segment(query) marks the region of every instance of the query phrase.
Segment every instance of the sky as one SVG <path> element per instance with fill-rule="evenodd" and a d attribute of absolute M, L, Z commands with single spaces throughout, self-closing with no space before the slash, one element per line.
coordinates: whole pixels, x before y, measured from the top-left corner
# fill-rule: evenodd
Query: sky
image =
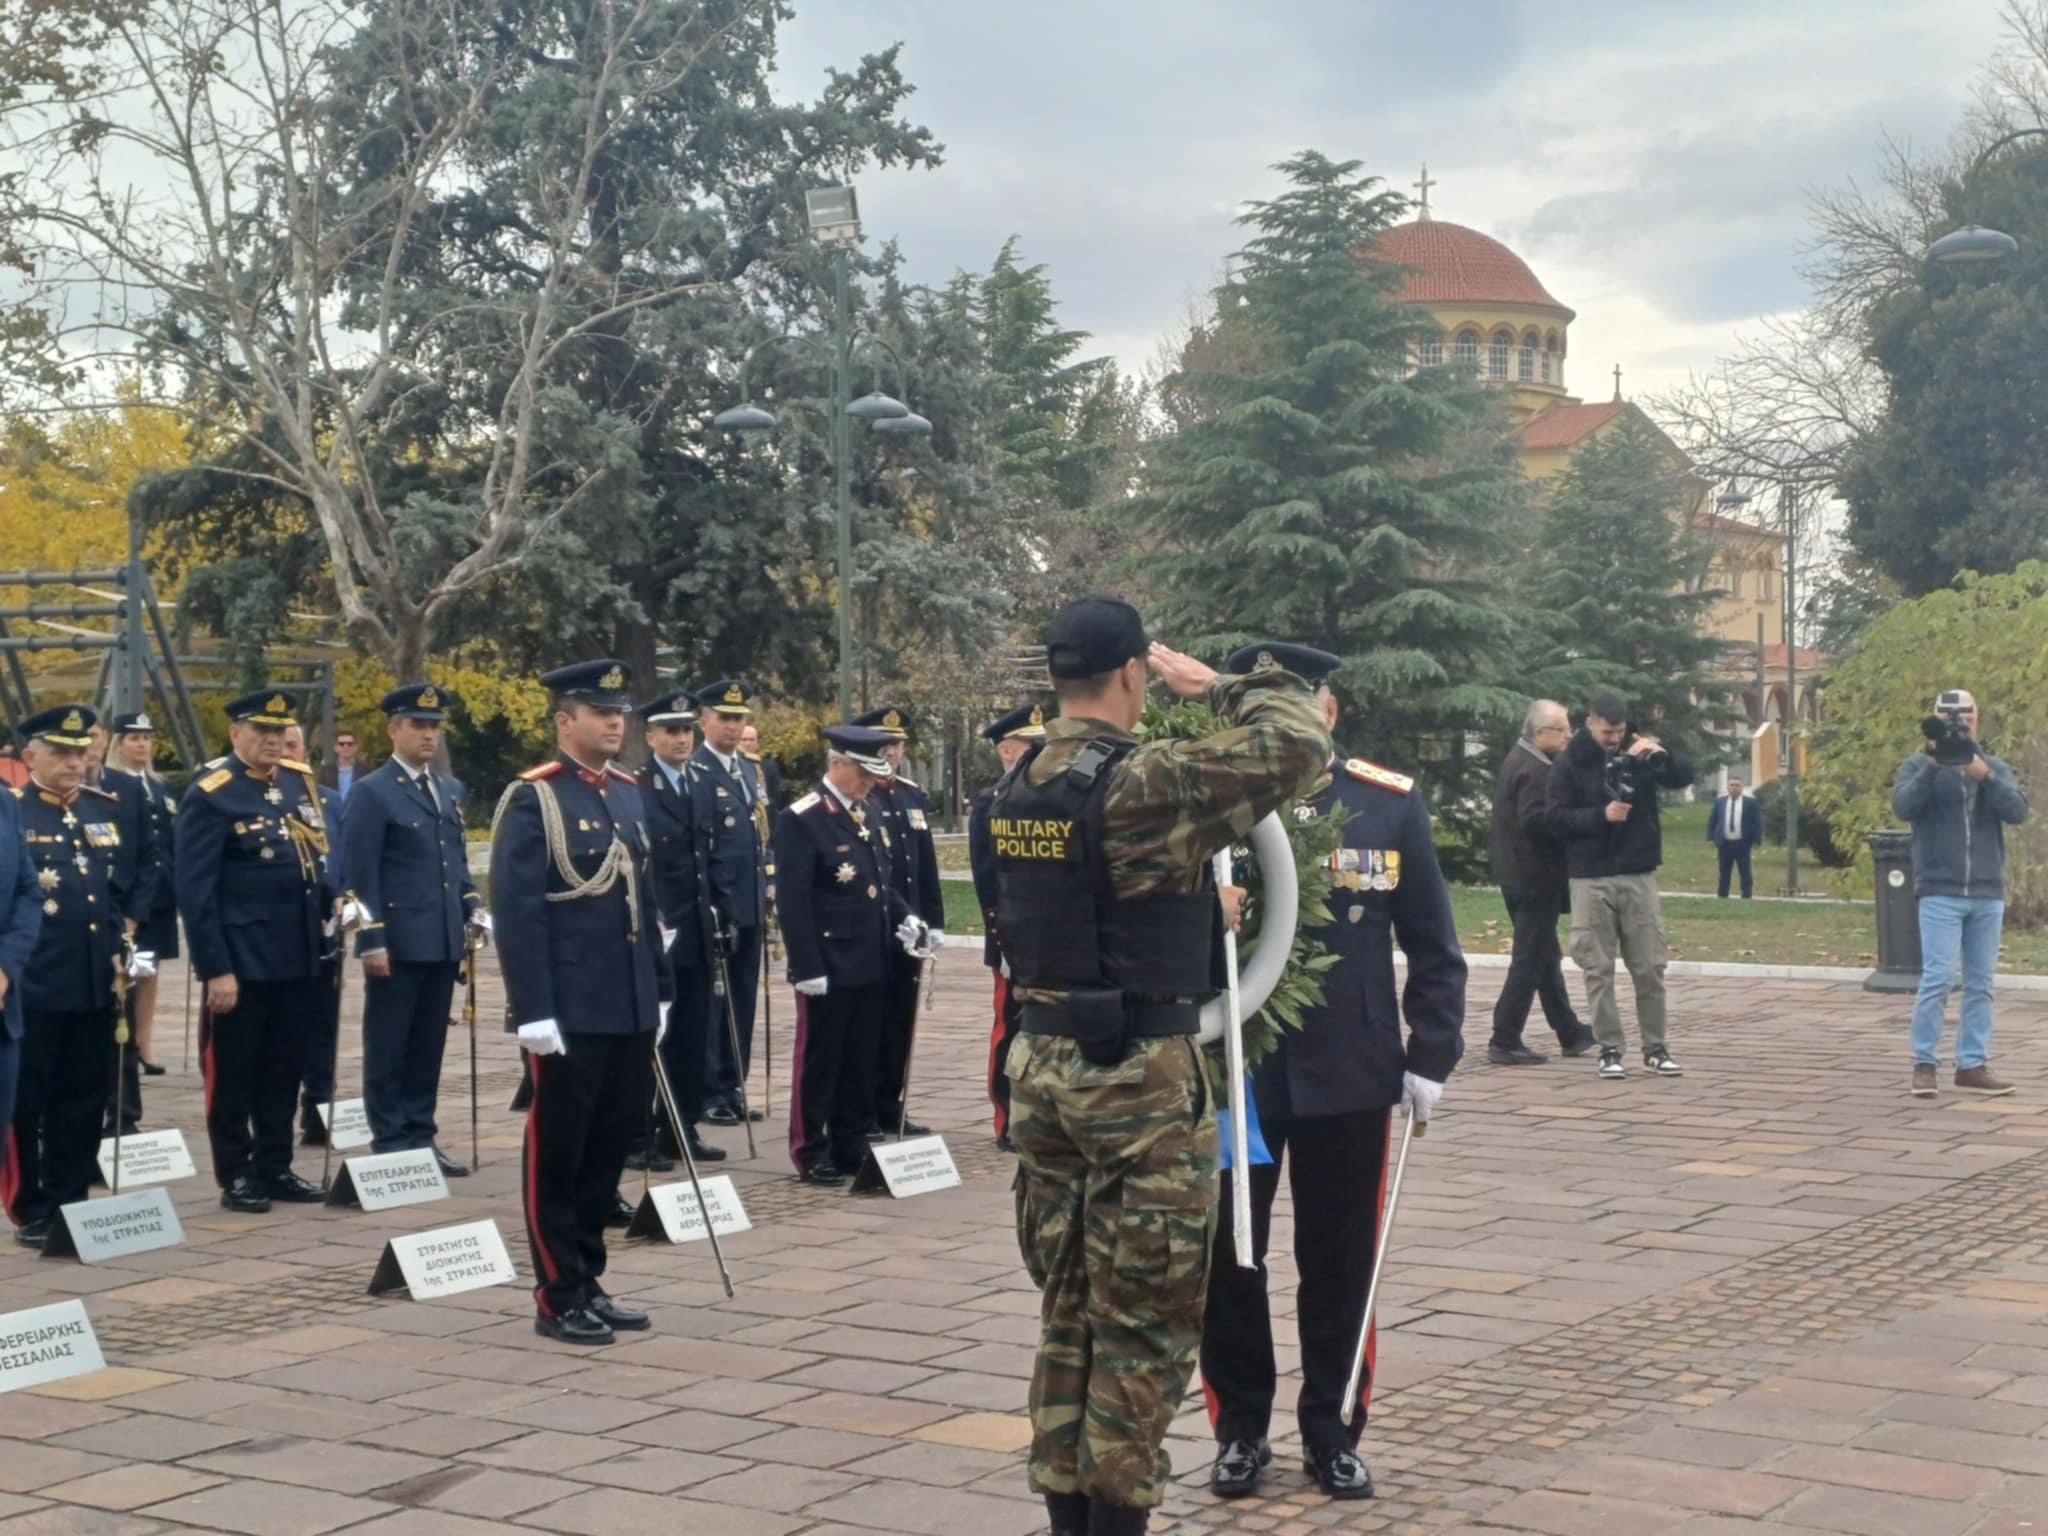
<path fill-rule="evenodd" d="M 795 0 L 778 70 L 784 94 L 814 94 L 825 70 L 900 41 L 904 74 L 918 88 L 906 110 L 946 145 L 946 164 L 931 173 L 866 173 L 857 180 L 867 240 L 899 239 L 913 280 L 942 281 L 957 269 L 982 270 L 1013 232 L 1025 259 L 1049 264 L 1065 322 L 1093 333 L 1094 349 L 1142 372 L 1244 238 L 1233 221 L 1244 202 L 1278 190 L 1272 164 L 1306 147 L 1364 164 L 1406 195 L 1427 162 L 1433 213 L 1505 240 L 1578 317 L 1571 329 L 1569 387 L 1586 398 L 1607 398 L 1617 363 L 1629 396 L 1669 387 L 1712 364 L 1759 317 L 1797 311 L 1807 298 L 1798 270 L 1814 190 L 1874 179 L 1883 134 L 1936 146 L 1958 125 L 1973 78 L 2002 37 L 1996 0 L 1697 0 L 1683 6 L 1628 0 L 1299 0 L 1269 8 L 1229 0 Z"/>

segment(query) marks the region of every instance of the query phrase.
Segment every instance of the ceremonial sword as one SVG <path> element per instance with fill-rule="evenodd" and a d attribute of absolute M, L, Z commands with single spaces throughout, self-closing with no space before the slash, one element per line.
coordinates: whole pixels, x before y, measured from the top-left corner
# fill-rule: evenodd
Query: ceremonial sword
<path fill-rule="evenodd" d="M 1377 1298 L 1387 1250 L 1387 1239 L 1392 1229 L 1411 1143 L 1414 1138 L 1426 1134 L 1426 1121 L 1418 1121 L 1411 1108 L 1406 1118 L 1396 1167 L 1388 1189 L 1386 1204 L 1374 1245 L 1374 1259 L 1364 1314 L 1356 1346 L 1341 1417 L 1344 1425 L 1350 1426 L 1356 1414 L 1372 1329 Z"/>

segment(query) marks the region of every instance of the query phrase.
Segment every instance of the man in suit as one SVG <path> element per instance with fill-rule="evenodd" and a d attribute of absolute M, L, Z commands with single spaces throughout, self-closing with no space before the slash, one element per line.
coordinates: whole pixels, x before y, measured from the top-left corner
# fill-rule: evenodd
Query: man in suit
<path fill-rule="evenodd" d="M 324 765 L 318 775 L 318 783 L 323 787 L 333 791 L 335 800 L 345 802 L 361 774 L 358 758 L 358 742 L 353 732 L 345 728 L 337 731 L 332 760 Z"/>
<path fill-rule="evenodd" d="M 1754 799 L 1745 795 L 1742 780 L 1732 776 L 1728 780 L 1726 795 L 1715 802 L 1708 817 L 1707 840 L 1717 847 L 1719 862 L 1717 896 L 1722 899 L 1729 897 L 1731 867 L 1739 870 L 1741 899 L 1752 899 L 1753 885 L 1750 851 L 1762 840 L 1762 821 L 1760 808 Z"/>
<path fill-rule="evenodd" d="M 990 811 L 997 785 L 990 785 L 976 794 L 970 804 L 968 824 L 970 866 L 977 902 L 984 920 L 984 963 L 991 972 L 994 992 L 990 1050 L 987 1065 L 988 1092 L 994 1111 L 994 1129 L 999 1149 L 1015 1151 L 1008 1135 L 1010 1084 L 1003 1067 L 1021 1021 L 1021 1005 L 1010 991 L 1008 967 L 1001 954 L 998 931 L 999 868 L 990 827 Z M 981 734 L 994 748 L 1005 776 L 1045 737 L 1043 708 L 1026 703 L 1009 710 L 985 727 Z"/>
<path fill-rule="evenodd" d="M 490 919 L 470 877 L 466 855 L 464 791 L 458 781 L 433 769 L 446 717 L 447 697 L 431 683 L 411 683 L 392 690 L 380 701 L 393 749 L 385 764 L 362 778 L 347 805 L 342 846 L 351 889 L 364 914 L 357 936 L 357 954 L 365 979 L 363 1017 L 365 1109 L 377 1153 L 432 1148 L 443 1175 L 460 1178 L 469 1172 L 436 1145 L 436 1109 L 451 1003 L 460 966 L 472 942 L 480 947 L 489 933 Z"/>
<path fill-rule="evenodd" d="M 722 945 L 729 998 L 710 997 L 704 1121 L 714 1125 L 738 1126 L 742 1113 L 761 1114 L 743 1107 L 743 1087 L 749 1072 L 768 890 L 774 874 L 769 854 L 769 808 L 763 801 L 760 780 L 738 749 L 755 691 L 741 679 L 724 679 L 696 693 L 702 742 L 693 755 L 692 805 L 709 896 L 714 941 Z M 702 984 L 708 991 L 716 981 L 718 969 L 715 956 Z M 724 1014 L 728 1000 L 733 1013 L 729 1023 Z"/>

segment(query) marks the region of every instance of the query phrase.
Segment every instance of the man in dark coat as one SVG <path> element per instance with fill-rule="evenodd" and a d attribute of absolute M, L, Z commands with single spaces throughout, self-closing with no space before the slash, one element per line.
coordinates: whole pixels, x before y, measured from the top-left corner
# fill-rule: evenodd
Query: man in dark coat
<path fill-rule="evenodd" d="M 991 973 L 994 992 L 990 1050 L 987 1065 L 988 1092 L 994 1111 L 994 1129 L 998 1146 L 1004 1151 L 1015 1151 L 1008 1135 L 1010 1084 L 1003 1065 L 1021 1022 L 1021 1006 L 1010 989 L 1008 967 L 1001 954 L 997 915 L 1000 888 L 998 862 L 990 826 L 990 812 L 997 785 L 990 785 L 976 794 L 970 804 L 968 823 L 970 867 L 978 906 L 984 921 L 984 963 Z M 1045 734 L 1044 711 L 1038 704 L 1022 704 L 1004 713 L 982 730 L 982 737 L 992 744 L 1006 776 Z"/>
<path fill-rule="evenodd" d="M 1552 700 L 1536 700 L 1527 711 L 1523 733 L 1504 758 L 1496 788 L 1491 825 L 1493 873 L 1509 915 L 1513 934 L 1510 966 L 1495 1005 L 1488 1059 L 1499 1066 L 1539 1063 L 1546 1058 L 1522 1042 L 1532 999 L 1540 997 L 1545 1016 L 1565 1056 L 1581 1056 L 1593 1047 L 1594 1033 L 1576 1017 L 1564 980 L 1557 926 L 1570 901 L 1564 854 L 1544 820 L 1543 809 L 1552 762 L 1571 737 L 1564 706 Z"/>
<path fill-rule="evenodd" d="M 773 877 L 768 849 L 770 824 L 760 776 L 739 751 L 740 736 L 751 713 L 754 690 L 742 679 L 713 682 L 696 693 L 701 743 L 692 756 L 692 804 L 711 913 L 713 939 L 721 948 L 728 996 L 709 995 L 705 1122 L 736 1127 L 743 1113 L 759 1119 L 762 1112 L 742 1103 L 749 1073 L 769 885 Z M 721 968 L 714 955 L 701 986 L 712 990 Z"/>

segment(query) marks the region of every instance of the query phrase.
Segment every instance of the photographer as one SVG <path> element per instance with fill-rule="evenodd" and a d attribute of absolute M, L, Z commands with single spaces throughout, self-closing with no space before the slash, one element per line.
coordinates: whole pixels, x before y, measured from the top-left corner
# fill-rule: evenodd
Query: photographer
<path fill-rule="evenodd" d="M 1636 733 L 1628 723 L 1628 708 L 1617 696 L 1602 693 L 1590 699 L 1585 723 L 1551 768 L 1543 815 L 1555 838 L 1564 845 L 1573 918 L 1572 954 L 1582 971 L 1600 1053 L 1599 1075 L 1611 1080 L 1624 1078 L 1623 1033 L 1613 987 L 1616 955 L 1625 963 L 1635 987 L 1639 1030 L 1647 1068 L 1655 1075 L 1678 1076 L 1683 1070 L 1667 1050 L 1664 969 L 1668 958 L 1654 873 L 1662 862 L 1658 789 L 1685 789 L 1695 776 L 1690 761 L 1651 737 Z"/>
<path fill-rule="evenodd" d="M 2024 822 L 2029 807 L 2008 764 L 1977 747 L 1977 704 L 1968 690 L 1944 690 L 1923 726 L 1930 743 L 1905 761 L 1896 776 L 1892 800 L 1895 815 L 1910 824 L 1923 962 L 1911 1028 L 1914 1062 L 1910 1091 L 1917 1097 L 1933 1097 L 1937 1090 L 1937 1048 L 1950 987 L 1960 962 L 1964 995 L 1955 1049 L 1954 1086 L 1991 1097 L 2011 1093 L 2012 1085 L 1994 1076 L 1987 1065 L 1991 1028 L 1991 993 L 2004 912 L 2004 825 Z"/>

